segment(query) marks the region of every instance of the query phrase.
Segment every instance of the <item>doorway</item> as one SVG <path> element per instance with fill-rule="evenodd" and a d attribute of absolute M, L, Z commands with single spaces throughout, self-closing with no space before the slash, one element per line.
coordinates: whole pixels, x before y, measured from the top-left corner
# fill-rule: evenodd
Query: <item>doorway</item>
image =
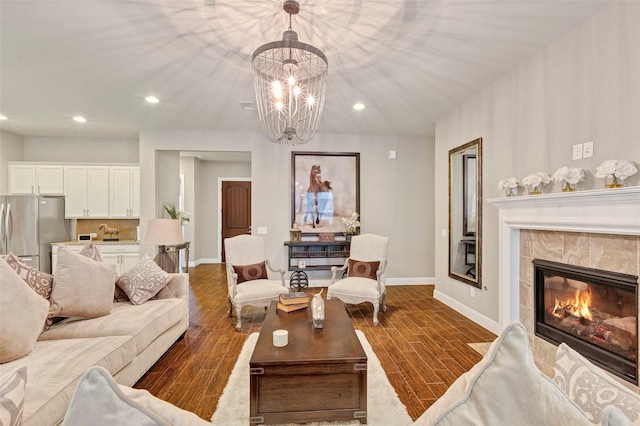
<path fill-rule="evenodd" d="M 242 178 L 220 178 L 219 186 L 220 208 L 219 218 L 221 235 L 220 242 L 220 257 L 222 262 L 225 262 L 224 239 L 244 234 L 251 234 L 251 183 L 250 179 Z"/>

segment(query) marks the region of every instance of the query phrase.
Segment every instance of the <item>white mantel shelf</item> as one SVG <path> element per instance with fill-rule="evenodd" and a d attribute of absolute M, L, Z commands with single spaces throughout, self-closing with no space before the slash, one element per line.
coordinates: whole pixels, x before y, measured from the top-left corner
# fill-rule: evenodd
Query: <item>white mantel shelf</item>
<path fill-rule="evenodd" d="M 486 201 L 499 209 L 498 227 L 499 239 L 499 326 L 502 331 L 510 322 L 519 320 L 519 238 L 521 229 L 549 230 L 554 231 L 612 234 L 631 235 L 640 235 L 640 186 L 606 189 L 496 198 L 489 199 Z"/>
<path fill-rule="evenodd" d="M 615 234 L 640 235 L 640 186 L 612 189 L 605 189 L 507 197 L 489 199 L 486 201 L 500 210 L 500 224 L 525 229 L 558 230 L 564 231 L 610 233 Z"/>

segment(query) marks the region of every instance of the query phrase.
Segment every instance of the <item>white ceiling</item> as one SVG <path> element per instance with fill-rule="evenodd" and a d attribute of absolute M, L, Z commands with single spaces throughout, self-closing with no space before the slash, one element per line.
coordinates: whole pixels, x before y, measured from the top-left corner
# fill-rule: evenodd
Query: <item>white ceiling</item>
<path fill-rule="evenodd" d="M 287 26 L 287 16 L 282 10 L 280 0 L 0 0 L 0 113 L 10 118 L 0 123 L 1 128 L 21 135 L 136 138 L 141 129 L 251 131 L 260 129 L 256 110 L 242 110 L 240 102 L 254 100 L 251 70 L 251 53 L 261 44 L 280 39 Z M 324 51 L 329 61 L 329 76 L 325 108 L 319 131 L 325 133 L 389 134 L 422 136 L 434 134 L 434 120 L 606 4 L 606 0 L 301 0 L 301 13 L 294 17 L 293 27 L 302 42 L 310 43 Z M 149 93 L 158 96 L 162 102 L 154 106 L 143 101 Z M 357 100 L 366 103 L 366 109 L 358 113 L 350 108 Z M 75 115 L 84 115 L 89 121 L 81 125 L 70 120 Z"/>

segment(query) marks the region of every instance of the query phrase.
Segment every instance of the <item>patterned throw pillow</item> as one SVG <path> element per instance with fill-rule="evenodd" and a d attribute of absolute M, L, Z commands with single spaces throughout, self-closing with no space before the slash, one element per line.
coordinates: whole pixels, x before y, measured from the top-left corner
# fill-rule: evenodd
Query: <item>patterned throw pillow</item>
<path fill-rule="evenodd" d="M 119 277 L 116 284 L 124 291 L 129 298 L 132 304 L 137 305 L 143 304 L 157 294 L 166 284 L 170 276 L 167 272 L 163 271 L 146 253 L 136 265 Z"/>
<path fill-rule="evenodd" d="M 102 262 L 103 261 L 102 257 L 98 248 L 93 242 L 89 242 L 79 253 L 80 254 L 91 259 Z"/>
<path fill-rule="evenodd" d="M 21 424 L 23 414 L 25 390 L 27 377 L 27 368 L 24 364 L 15 368 L 1 377 L 0 378 L 0 420 L 2 425 L 12 426 L 16 426 Z"/>
<path fill-rule="evenodd" d="M 265 260 L 261 262 L 256 264 L 246 265 L 233 265 L 234 272 L 238 275 L 237 284 L 239 284 L 248 281 L 263 279 L 268 279 Z"/>
<path fill-rule="evenodd" d="M 627 389 L 612 378 L 604 371 L 591 363 L 587 359 L 564 343 L 562 343 L 556 353 L 556 364 L 554 368 L 554 380 L 585 413 L 588 419 L 595 423 L 600 424 L 604 409 L 608 406 L 615 406 L 627 416 L 635 425 L 640 419 L 640 396 Z"/>
<path fill-rule="evenodd" d="M 53 283 L 53 276 L 49 274 L 39 271 L 21 261 L 17 256 L 10 252 L 4 259 L 9 266 L 16 271 L 17 274 L 39 295 L 48 300 L 51 294 Z"/>
<path fill-rule="evenodd" d="M 374 261 L 368 262 L 349 259 L 348 264 L 348 277 L 360 277 L 372 279 L 377 281 L 377 272 L 379 268 L 380 261 Z"/>

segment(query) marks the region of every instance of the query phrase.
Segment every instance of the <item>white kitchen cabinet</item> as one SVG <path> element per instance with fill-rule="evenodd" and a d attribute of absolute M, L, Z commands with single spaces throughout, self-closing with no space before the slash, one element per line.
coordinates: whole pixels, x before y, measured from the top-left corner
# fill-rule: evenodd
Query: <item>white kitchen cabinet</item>
<path fill-rule="evenodd" d="M 109 166 L 64 166 L 64 174 L 65 214 L 66 218 L 109 218 Z"/>
<path fill-rule="evenodd" d="M 30 194 L 53 195 L 64 195 L 64 179 L 63 166 L 59 165 L 45 165 L 23 164 L 8 164 L 9 182 L 9 194 Z"/>
<path fill-rule="evenodd" d="M 127 271 L 137 263 L 139 259 L 139 244 L 125 243 L 120 244 L 116 243 L 102 244 L 95 241 L 104 263 L 114 265 L 116 273 L 120 275 Z M 57 263 L 57 251 L 60 244 L 52 244 L 52 273 L 55 274 Z M 85 247 L 85 243 L 73 243 L 66 246 L 76 252 L 80 252 Z"/>
<path fill-rule="evenodd" d="M 110 169 L 109 202 L 111 218 L 134 218 L 139 217 L 140 213 L 140 176 L 139 167 L 113 166 Z"/>

